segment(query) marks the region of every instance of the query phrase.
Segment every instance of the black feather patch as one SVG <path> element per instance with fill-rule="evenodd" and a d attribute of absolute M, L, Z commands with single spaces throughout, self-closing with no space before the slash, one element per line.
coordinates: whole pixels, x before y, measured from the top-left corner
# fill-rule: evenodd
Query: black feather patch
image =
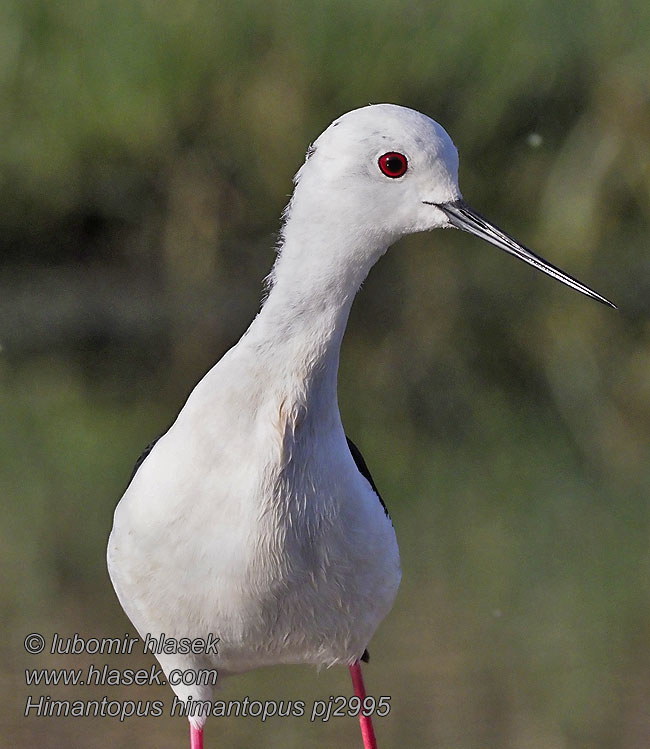
<path fill-rule="evenodd" d="M 346 436 L 347 441 L 350 452 L 359 471 L 368 481 L 376 494 L 385 512 L 387 517 L 390 517 L 387 507 L 380 494 L 367 466 L 367 465 L 360 451 L 350 438 Z"/>
<path fill-rule="evenodd" d="M 128 482 L 127 489 L 137 472 L 156 444 L 162 435 L 160 435 L 149 443 L 137 460 L 134 467 Z"/>

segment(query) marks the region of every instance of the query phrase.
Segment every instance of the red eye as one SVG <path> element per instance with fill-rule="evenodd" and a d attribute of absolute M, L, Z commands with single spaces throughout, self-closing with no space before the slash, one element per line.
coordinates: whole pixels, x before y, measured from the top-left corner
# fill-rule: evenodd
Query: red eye
<path fill-rule="evenodd" d="M 379 157 L 378 162 L 379 167 L 383 174 L 391 178 L 398 178 L 404 175 L 408 167 L 408 163 L 406 158 L 403 154 L 396 152 L 389 152 Z"/>

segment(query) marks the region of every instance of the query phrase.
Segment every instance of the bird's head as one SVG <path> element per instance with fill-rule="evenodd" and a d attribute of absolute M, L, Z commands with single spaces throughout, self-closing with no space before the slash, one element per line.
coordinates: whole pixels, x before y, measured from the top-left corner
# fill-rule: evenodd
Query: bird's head
<path fill-rule="evenodd" d="M 324 131 L 310 148 L 305 163 L 296 176 L 297 187 L 291 206 L 324 231 L 338 227 L 348 234 L 375 241 L 384 248 L 406 234 L 438 228 L 455 227 L 476 235 L 577 290 L 610 306 L 614 306 L 603 297 L 529 250 L 469 207 L 462 198 L 458 183 L 458 153 L 450 137 L 441 125 L 420 112 L 392 104 L 377 104 L 354 110 L 338 118 Z"/>

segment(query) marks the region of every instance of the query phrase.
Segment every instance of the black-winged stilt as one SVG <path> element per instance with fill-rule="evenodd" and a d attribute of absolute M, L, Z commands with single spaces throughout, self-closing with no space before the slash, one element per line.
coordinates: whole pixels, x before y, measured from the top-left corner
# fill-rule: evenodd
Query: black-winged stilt
<path fill-rule="evenodd" d="M 295 190 L 286 211 L 279 254 L 270 277 L 270 292 L 261 310 L 243 337 L 197 384 L 172 427 L 144 454 L 116 511 L 108 549 L 109 573 L 122 606 L 142 636 L 203 640 L 219 637 L 218 653 L 169 652 L 157 655 L 165 674 L 217 668 L 221 678 L 270 664 L 349 665 L 356 695 L 365 694 L 359 663 L 375 630 L 391 608 L 400 580 L 399 554 L 394 529 L 359 451 L 345 436 L 337 401 L 337 376 L 340 346 L 353 298 L 370 269 L 391 244 L 405 234 L 453 226 L 475 234 L 594 299 L 614 307 L 606 299 L 531 252 L 474 211 L 462 199 L 457 180 L 458 158 L 455 146 L 442 126 L 417 111 L 382 103 L 353 111 L 334 121 L 314 143 L 295 179 Z M 180 684 L 172 687 L 181 700 L 211 700 L 212 685 Z M 190 716 L 192 747 L 201 747 L 205 715 Z M 370 718 L 360 716 L 365 748 L 376 747 Z"/>

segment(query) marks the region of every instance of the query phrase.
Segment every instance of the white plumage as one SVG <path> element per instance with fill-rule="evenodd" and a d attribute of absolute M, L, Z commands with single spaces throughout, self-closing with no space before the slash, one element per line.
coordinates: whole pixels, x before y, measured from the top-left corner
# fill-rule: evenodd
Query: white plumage
<path fill-rule="evenodd" d="M 454 145 L 442 127 L 423 114 L 386 103 L 367 107 L 339 117 L 316 141 L 297 176 L 294 194 L 286 212 L 279 257 L 272 272 L 269 297 L 243 338 L 200 380 L 173 425 L 141 464 L 117 508 L 108 549 L 109 572 L 122 605 L 141 635 L 206 638 L 209 632 L 219 637 L 219 656 L 160 655 L 163 670 L 216 667 L 221 677 L 266 665 L 292 663 L 351 664 L 361 657 L 375 630 L 391 608 L 400 580 L 399 556 L 393 525 L 367 479 L 360 473 L 347 445 L 337 403 L 337 375 L 340 345 L 354 296 L 372 266 L 393 242 L 408 233 L 453 225 L 474 232 L 602 302 L 603 298 L 538 258 L 473 212 L 462 201 L 457 180 L 458 158 Z M 180 698 L 210 699 L 210 687 L 174 687 Z M 392 165 L 380 161 L 393 154 Z"/>

